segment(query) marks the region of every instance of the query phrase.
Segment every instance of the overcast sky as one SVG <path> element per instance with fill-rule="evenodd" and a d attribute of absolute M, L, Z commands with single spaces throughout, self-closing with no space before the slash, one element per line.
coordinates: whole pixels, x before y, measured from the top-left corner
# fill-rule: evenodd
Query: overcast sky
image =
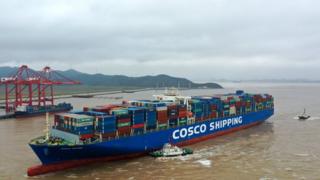
<path fill-rule="evenodd" d="M 210 81 L 214 79 L 249 79 L 280 78 L 293 79 L 297 78 L 320 79 L 320 1 L 296 0 L 210 0 L 104 0 L 91 1 L 71 0 L 62 1 L 56 0 L 30 0 L 26 1 L 4 0 L 0 2 L 0 66 L 15 66 L 28 63 L 33 69 L 40 69 L 44 64 L 56 69 L 66 70 L 71 68 L 88 73 L 123 74 L 131 76 L 150 75 L 165 73 L 171 75 L 190 78 L 195 81 Z"/>

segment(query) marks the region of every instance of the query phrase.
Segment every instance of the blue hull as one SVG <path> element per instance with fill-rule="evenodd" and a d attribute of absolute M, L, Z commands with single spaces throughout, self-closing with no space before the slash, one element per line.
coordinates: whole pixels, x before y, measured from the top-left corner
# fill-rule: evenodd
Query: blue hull
<path fill-rule="evenodd" d="M 238 130 L 244 128 L 263 122 L 273 115 L 274 111 L 273 109 L 269 109 L 261 111 L 249 113 L 247 114 L 224 118 L 214 119 L 209 121 L 199 122 L 191 125 L 181 126 L 169 129 L 150 132 L 146 134 L 124 137 L 117 139 L 92 144 L 68 146 L 69 145 L 38 145 L 30 144 L 31 147 L 41 161 L 43 165 L 46 165 L 54 163 L 66 162 L 72 160 L 92 159 L 113 157 L 117 157 L 146 153 L 154 150 L 161 149 L 164 144 L 169 142 L 170 143 L 180 145 L 184 145 L 193 143 L 207 139 L 225 133 Z"/>

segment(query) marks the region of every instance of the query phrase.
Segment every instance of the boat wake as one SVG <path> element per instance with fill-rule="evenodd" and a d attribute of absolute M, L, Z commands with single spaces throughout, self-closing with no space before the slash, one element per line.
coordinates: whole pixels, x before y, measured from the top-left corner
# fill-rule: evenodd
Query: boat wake
<path fill-rule="evenodd" d="M 193 163 L 202 165 L 203 167 L 207 167 L 207 168 L 211 167 L 212 161 L 208 159 L 202 158 L 201 159 L 195 158 L 199 156 L 189 155 L 188 156 L 184 156 L 170 157 L 163 157 L 157 158 L 157 161 L 166 162 L 174 160 L 174 161 L 178 160 L 182 161 L 186 161 L 194 160 L 194 161 L 193 162 Z M 199 160 L 195 160 L 193 159 L 197 159 Z"/>
<path fill-rule="evenodd" d="M 211 167 L 211 160 L 206 159 L 202 159 L 195 162 L 199 163 L 205 167 Z"/>
<path fill-rule="evenodd" d="M 200 149 L 196 151 L 195 150 L 193 154 L 190 154 L 185 156 L 167 157 L 160 157 L 156 159 L 156 160 L 164 162 L 172 160 L 189 161 L 193 162 L 194 163 L 200 164 L 205 167 L 211 167 L 212 161 L 206 158 L 211 157 L 215 154 L 214 151 L 215 151 L 214 148 L 206 148 L 204 149 Z"/>
<path fill-rule="evenodd" d="M 311 116 L 311 117 L 303 121 L 311 121 L 316 120 L 320 120 L 320 117 L 315 117 Z M 298 116 L 296 116 L 292 119 L 299 120 L 300 120 Z"/>

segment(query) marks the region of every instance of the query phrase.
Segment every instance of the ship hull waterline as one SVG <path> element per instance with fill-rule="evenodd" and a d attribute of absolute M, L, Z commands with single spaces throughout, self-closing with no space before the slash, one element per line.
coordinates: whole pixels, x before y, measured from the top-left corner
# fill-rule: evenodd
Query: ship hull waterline
<path fill-rule="evenodd" d="M 59 171 L 93 163 L 126 159 L 145 155 L 152 151 L 162 148 L 163 144 L 168 143 L 174 144 L 180 146 L 185 146 L 226 134 L 248 128 L 259 124 L 265 121 L 274 113 L 273 109 L 270 109 L 232 117 L 213 119 L 208 121 L 198 122 L 194 124 L 163 130 L 152 132 L 146 134 L 126 137 L 94 144 L 69 146 L 64 146 L 30 145 L 43 164 L 29 168 L 27 172 L 28 176 L 34 176 Z M 241 119 L 241 123 L 228 126 L 225 122 L 233 118 Z M 198 134 L 193 133 L 187 134 L 191 136 L 185 136 L 185 131 L 189 129 L 197 129 L 198 126 Z M 214 127 L 216 122 L 221 122 L 219 126 Z M 222 126 L 224 122 L 226 126 Z M 201 132 L 199 129 L 203 127 Z M 206 127 L 204 131 L 204 126 Z"/>

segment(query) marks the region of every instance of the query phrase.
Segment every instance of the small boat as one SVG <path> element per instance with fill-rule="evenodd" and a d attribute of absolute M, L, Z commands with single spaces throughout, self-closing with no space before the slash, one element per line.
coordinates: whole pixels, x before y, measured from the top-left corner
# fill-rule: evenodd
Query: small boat
<path fill-rule="evenodd" d="M 310 116 L 306 114 L 306 110 L 304 107 L 304 112 L 300 115 L 298 117 L 299 120 L 306 120 L 310 118 Z"/>
<path fill-rule="evenodd" d="M 79 98 L 93 98 L 94 96 L 95 95 L 85 94 L 74 94 L 76 95 L 72 95 L 72 97 Z"/>
<path fill-rule="evenodd" d="M 171 143 L 166 143 L 161 150 L 155 151 L 150 153 L 151 156 L 156 157 L 169 157 L 182 156 L 190 154 L 193 154 L 193 150 L 189 148 L 180 148 L 176 146 L 169 144 Z"/>
<path fill-rule="evenodd" d="M 135 93 L 137 91 L 131 90 L 123 90 L 120 92 L 125 93 Z"/>
<path fill-rule="evenodd" d="M 123 96 L 114 96 L 116 97 L 110 96 L 112 97 L 104 97 L 107 99 L 113 99 L 118 100 L 119 99 L 123 99 Z"/>

